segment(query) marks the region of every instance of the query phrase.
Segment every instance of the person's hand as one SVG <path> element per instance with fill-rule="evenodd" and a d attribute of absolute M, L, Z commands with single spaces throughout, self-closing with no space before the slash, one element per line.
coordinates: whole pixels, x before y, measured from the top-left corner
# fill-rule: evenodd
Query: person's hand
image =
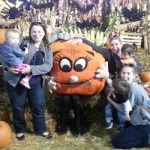
<path fill-rule="evenodd" d="M 50 93 L 54 93 L 52 92 L 57 89 L 56 86 L 56 82 L 53 81 L 53 77 L 51 76 L 49 79 L 48 84 L 48 88 Z"/>
<path fill-rule="evenodd" d="M 75 39 L 71 39 L 66 42 L 70 44 L 73 45 L 79 44 L 83 43 L 83 40 L 81 38 L 77 38 Z"/>
<path fill-rule="evenodd" d="M 125 113 L 125 121 L 130 121 L 131 119 L 129 113 Z"/>
<path fill-rule="evenodd" d="M 105 62 L 105 64 L 101 64 L 99 69 L 96 70 L 94 77 L 99 78 L 108 78 L 109 76 L 108 66 L 108 62 Z"/>
<path fill-rule="evenodd" d="M 23 64 L 24 68 L 20 71 L 22 74 L 26 74 L 31 73 L 31 66 L 27 64 Z"/>
<path fill-rule="evenodd" d="M 15 74 L 19 74 L 18 70 L 17 70 L 14 68 L 8 67 L 7 69 L 10 73 Z"/>

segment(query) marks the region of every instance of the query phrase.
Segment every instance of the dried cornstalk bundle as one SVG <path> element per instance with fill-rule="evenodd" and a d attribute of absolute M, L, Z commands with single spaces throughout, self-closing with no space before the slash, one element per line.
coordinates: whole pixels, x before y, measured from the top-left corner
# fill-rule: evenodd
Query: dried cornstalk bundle
<path fill-rule="evenodd" d="M 58 27 L 56 27 L 56 22 L 58 18 L 58 16 L 55 8 L 53 7 L 52 9 L 48 8 L 46 9 L 42 9 L 38 10 L 40 9 L 31 8 L 30 11 L 26 12 L 24 12 L 24 17 L 20 18 L 20 21 L 16 24 L 16 28 L 20 30 L 23 36 L 29 35 L 28 34 L 29 27 L 31 22 L 36 22 L 34 21 L 42 22 L 47 26 L 48 32 L 48 36 L 51 36 L 60 30 L 60 28 Z"/>
<path fill-rule="evenodd" d="M 22 20 L 21 20 L 15 25 L 15 29 L 16 28 L 20 31 L 22 36 L 28 36 L 29 29 L 30 23 L 26 21 Z"/>

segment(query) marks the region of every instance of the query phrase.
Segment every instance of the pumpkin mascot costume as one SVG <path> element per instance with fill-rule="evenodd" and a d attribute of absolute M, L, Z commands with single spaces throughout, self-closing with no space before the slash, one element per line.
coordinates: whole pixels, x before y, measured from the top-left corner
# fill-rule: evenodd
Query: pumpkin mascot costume
<path fill-rule="evenodd" d="M 62 110 L 60 116 L 60 120 L 59 124 L 57 128 L 57 132 L 58 134 L 62 134 L 66 133 L 68 125 L 68 117 L 70 105 L 71 105 L 74 110 L 76 131 L 75 129 L 75 131 L 76 135 L 80 135 L 82 133 L 81 126 L 81 97 L 84 96 L 92 96 L 99 93 L 103 90 L 105 82 L 105 79 L 101 78 L 99 79 L 94 77 L 96 70 L 100 68 L 100 65 L 105 63 L 105 58 L 104 60 L 103 56 L 96 52 L 88 45 L 84 43 L 79 44 L 75 44 L 73 45 L 64 40 L 60 39 L 51 44 L 50 46 L 53 52 L 54 57 L 54 61 L 52 70 L 50 74 L 53 78 L 53 80 L 56 84 L 56 88 L 54 92 L 57 94 L 62 95 L 61 103 L 62 102 L 61 108 Z"/>

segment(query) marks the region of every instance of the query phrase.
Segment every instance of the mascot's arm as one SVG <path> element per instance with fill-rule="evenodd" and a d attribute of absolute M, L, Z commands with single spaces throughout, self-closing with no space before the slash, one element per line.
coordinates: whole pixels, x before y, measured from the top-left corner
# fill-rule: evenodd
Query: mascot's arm
<path fill-rule="evenodd" d="M 84 38 L 82 38 L 83 43 L 84 43 L 92 47 L 93 49 L 94 50 L 102 55 L 105 59 L 106 60 L 110 60 L 111 54 L 110 50 L 106 48 L 103 48 L 99 46 L 96 46 L 95 44 Z"/>

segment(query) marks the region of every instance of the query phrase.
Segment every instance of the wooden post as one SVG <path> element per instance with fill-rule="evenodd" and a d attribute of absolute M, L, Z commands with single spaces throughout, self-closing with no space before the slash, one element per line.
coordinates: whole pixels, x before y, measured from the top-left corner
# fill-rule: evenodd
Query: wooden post
<path fill-rule="evenodd" d="M 150 13 L 150 0 L 148 0 L 147 8 L 148 12 L 149 15 Z"/>
<path fill-rule="evenodd" d="M 150 35 L 149 33 L 147 37 L 148 45 L 148 53 L 150 53 Z"/>
<path fill-rule="evenodd" d="M 147 51 L 148 47 L 148 36 L 146 35 L 144 35 L 144 49 L 146 49 Z"/>

